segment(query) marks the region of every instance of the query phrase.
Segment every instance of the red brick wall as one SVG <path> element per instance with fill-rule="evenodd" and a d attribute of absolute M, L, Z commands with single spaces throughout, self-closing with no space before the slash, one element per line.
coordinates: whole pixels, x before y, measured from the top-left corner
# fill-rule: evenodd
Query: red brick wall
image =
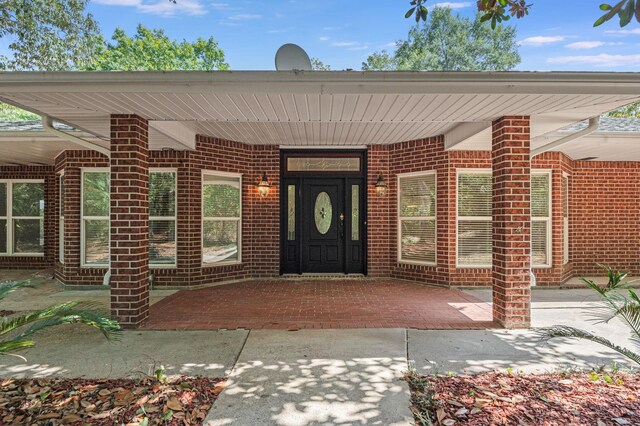
<path fill-rule="evenodd" d="M 148 124 L 147 120 L 135 115 L 111 115 L 110 199 L 110 262 L 111 310 L 113 318 L 119 321 L 122 326 L 127 328 L 138 326 L 149 316 L 149 165 Z"/>
<path fill-rule="evenodd" d="M 635 275 L 640 274 L 640 246 L 638 242 L 640 238 L 640 162 L 615 162 L 575 161 L 573 170 L 570 174 L 570 258 L 574 274 L 578 276 L 602 274 L 596 263 L 630 272 Z"/>
<path fill-rule="evenodd" d="M 55 174 L 53 166 L 2 166 L 0 169 L 0 179 L 40 179 L 44 180 L 44 196 L 45 200 L 44 219 L 44 256 L 0 256 L 0 268 L 21 269 L 44 268 L 52 266 L 56 255 L 57 237 L 57 220 L 56 216 L 57 208 L 57 187 Z"/>
<path fill-rule="evenodd" d="M 65 182 L 65 219 L 64 242 L 64 264 L 59 263 L 59 256 L 55 255 L 55 276 L 64 283 L 68 285 L 101 285 L 107 268 L 80 268 L 80 247 L 81 209 L 81 168 L 104 167 L 109 167 L 109 159 L 105 156 L 94 151 L 79 151 L 65 151 L 57 157 L 55 169 L 56 175 L 64 170 Z M 57 231 L 55 237 L 57 254 L 58 240 L 58 235 Z M 53 216 L 57 224 L 58 218 L 57 211 Z"/>
<path fill-rule="evenodd" d="M 390 167 L 390 151 L 389 146 L 369 146 L 368 154 L 367 180 L 366 184 L 368 192 L 367 231 L 367 271 L 370 276 L 389 276 L 392 259 L 390 255 L 394 240 L 391 234 L 391 226 L 392 218 L 390 208 L 394 198 L 395 185 L 389 173 Z M 389 187 L 386 196 L 377 196 L 375 189 L 375 184 L 381 173 Z"/>

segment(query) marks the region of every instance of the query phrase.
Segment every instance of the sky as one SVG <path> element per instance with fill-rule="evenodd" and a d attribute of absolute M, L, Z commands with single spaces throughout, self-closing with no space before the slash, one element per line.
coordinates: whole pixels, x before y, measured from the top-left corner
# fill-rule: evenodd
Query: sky
<path fill-rule="evenodd" d="M 98 21 L 104 34 L 109 38 L 117 26 L 132 34 L 138 22 L 150 27 L 164 28 L 171 38 L 191 40 L 213 36 L 225 52 L 228 64 L 235 70 L 274 70 L 274 56 L 279 46 L 286 43 L 296 43 L 305 49 L 312 58 L 318 58 L 335 70 L 346 69 L 360 69 L 367 56 L 383 49 L 394 50 L 395 41 L 405 37 L 414 20 L 404 18 L 404 14 L 409 7 L 409 0 L 181 0 L 174 4 L 168 0 L 91 0 L 89 10 Z M 517 27 L 522 61 L 517 70 L 557 71 L 640 71 L 640 23 L 634 21 L 622 30 L 619 26 L 617 18 L 595 29 L 592 24 L 601 14 L 599 8 L 600 0 L 531 0 L 533 4 L 530 15 L 522 19 L 509 21 Z M 439 0 L 428 0 L 427 5 L 448 5 L 464 16 L 473 16 L 476 0 L 443 2 Z"/>

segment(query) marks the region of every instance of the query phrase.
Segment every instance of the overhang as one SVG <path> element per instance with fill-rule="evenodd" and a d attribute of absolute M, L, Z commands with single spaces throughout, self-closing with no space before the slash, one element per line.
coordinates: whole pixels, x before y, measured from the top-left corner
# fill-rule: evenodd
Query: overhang
<path fill-rule="evenodd" d="M 150 144 L 152 149 L 192 149 L 185 141 L 193 134 L 201 134 L 253 144 L 271 144 L 291 146 L 358 146 L 376 144 L 387 144 L 445 134 L 457 134 L 455 143 L 450 143 L 449 149 L 489 149 L 485 125 L 504 115 L 527 115 L 532 117 L 532 140 L 574 123 L 640 100 L 640 73 L 488 72 L 309 72 L 257 71 L 176 71 L 172 72 L 24 72 L 0 73 L 0 99 L 38 114 L 43 114 L 107 141 L 109 136 L 109 115 L 137 113 L 151 121 Z"/>

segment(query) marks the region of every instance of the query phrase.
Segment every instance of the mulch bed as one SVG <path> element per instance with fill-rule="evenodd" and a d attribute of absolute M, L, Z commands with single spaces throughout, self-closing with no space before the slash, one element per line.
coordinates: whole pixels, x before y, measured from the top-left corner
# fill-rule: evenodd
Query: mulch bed
<path fill-rule="evenodd" d="M 523 375 L 504 373 L 490 373 L 471 376 L 465 375 L 445 377 L 425 376 L 410 371 L 405 377 L 410 385 L 412 397 L 412 409 L 417 425 L 536 425 L 588 425 L 599 426 L 640 425 L 640 373 L 631 374 L 615 373 L 556 373 L 540 375 Z"/>
<path fill-rule="evenodd" d="M 223 388 L 224 380 L 219 378 L 185 377 L 174 377 L 159 382 L 156 378 L 132 379 L 102 379 L 96 380 L 74 379 L 0 379 L 0 425 L 86 425 L 156 425 L 160 424 L 173 425 L 201 425 L 212 404 Z"/>

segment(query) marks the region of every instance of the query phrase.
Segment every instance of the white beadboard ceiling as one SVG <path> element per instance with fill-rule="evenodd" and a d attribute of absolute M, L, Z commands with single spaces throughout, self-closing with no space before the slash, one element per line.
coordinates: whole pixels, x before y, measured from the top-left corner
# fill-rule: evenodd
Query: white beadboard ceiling
<path fill-rule="evenodd" d="M 240 71 L 234 72 L 128 72 L 48 73 L 0 73 L 0 99 L 40 114 L 44 114 L 108 141 L 110 115 L 135 113 L 151 120 L 150 143 L 152 149 L 188 149 L 187 145 L 153 128 L 153 121 L 179 122 L 184 134 L 191 132 L 253 144 L 273 144 L 291 146 L 355 146 L 392 143 L 445 134 L 457 126 L 471 122 L 489 122 L 504 115 L 528 115 L 532 117 L 532 137 L 535 145 L 537 138 L 571 124 L 640 99 L 640 73 L 536 73 L 520 72 L 498 73 L 366 72 L 302 72 Z M 453 149 L 490 149 L 490 136 L 487 131 L 478 133 L 457 144 Z M 16 154 L 2 142 L 0 149 L 4 161 Z M 46 154 L 50 156 L 53 144 L 63 150 L 68 146 L 48 140 Z"/>

